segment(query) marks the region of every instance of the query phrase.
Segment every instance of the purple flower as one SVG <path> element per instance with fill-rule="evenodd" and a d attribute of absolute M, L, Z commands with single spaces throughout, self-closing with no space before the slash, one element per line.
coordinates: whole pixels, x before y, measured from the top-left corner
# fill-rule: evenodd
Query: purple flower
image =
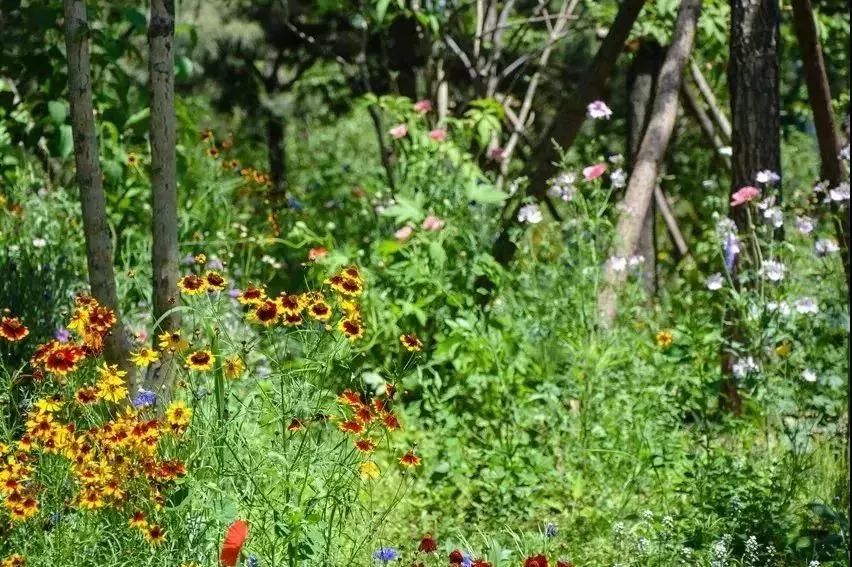
<path fill-rule="evenodd" d="M 138 409 L 140 409 L 156 404 L 157 397 L 155 393 L 144 389 L 140 388 L 132 400 L 132 405 Z"/>
<path fill-rule="evenodd" d="M 399 554 L 397 550 L 393 548 L 387 547 L 382 547 L 374 552 L 373 556 L 376 560 L 381 561 L 385 563 L 392 561 L 398 558 Z"/>
<path fill-rule="evenodd" d="M 740 251 L 739 242 L 735 233 L 729 232 L 727 236 L 723 247 L 724 251 L 724 261 L 726 269 L 729 273 L 733 269 L 736 258 Z"/>
<path fill-rule="evenodd" d="M 212 270 L 221 270 L 225 268 L 222 262 L 219 258 L 214 256 L 208 260 L 207 265 L 206 263 L 206 268 Z"/>
<path fill-rule="evenodd" d="M 551 522 L 546 524 L 545 529 L 545 536 L 548 538 L 552 538 L 556 536 L 558 532 L 558 528 L 555 524 Z"/>
<path fill-rule="evenodd" d="M 230 298 L 235 299 L 240 296 L 241 292 L 239 289 L 233 287 L 229 289 L 227 293 Z"/>
<path fill-rule="evenodd" d="M 55 332 L 54 336 L 56 340 L 62 343 L 68 342 L 71 338 L 71 332 L 64 328 L 58 328 Z"/>
<path fill-rule="evenodd" d="M 185 256 L 181 259 L 181 264 L 186 265 L 193 265 L 195 262 L 195 257 L 190 254 Z"/>
<path fill-rule="evenodd" d="M 603 101 L 597 100 L 590 103 L 587 107 L 587 113 L 590 118 L 595 119 L 610 119 L 613 113 L 611 109 Z"/>

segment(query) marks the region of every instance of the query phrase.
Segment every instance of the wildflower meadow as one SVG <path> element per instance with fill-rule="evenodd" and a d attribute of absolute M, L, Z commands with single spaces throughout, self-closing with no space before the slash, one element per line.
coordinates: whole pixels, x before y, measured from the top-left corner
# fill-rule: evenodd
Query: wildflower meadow
<path fill-rule="evenodd" d="M 401 0 L 294 2 L 287 0 L 0 0 L 0 567 L 837 567 L 849 565 L 850 16 L 848 3 L 835 0 Z"/>

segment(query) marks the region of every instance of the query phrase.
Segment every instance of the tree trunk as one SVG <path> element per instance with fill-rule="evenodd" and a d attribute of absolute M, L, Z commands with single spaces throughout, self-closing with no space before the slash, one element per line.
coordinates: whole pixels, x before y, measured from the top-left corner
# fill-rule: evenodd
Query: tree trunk
<path fill-rule="evenodd" d="M 730 49 L 728 76 L 731 109 L 732 141 L 732 181 L 730 189 L 731 194 L 746 185 L 754 185 L 758 171 L 769 169 L 781 176 L 780 149 L 780 108 L 778 67 L 779 13 L 778 0 L 731 0 Z M 734 353 L 724 349 L 721 357 L 722 377 L 719 406 L 738 415 L 741 411 L 742 401 L 732 372 L 735 359 Z M 723 323 L 723 334 L 727 345 L 742 341 L 740 326 L 735 313 L 729 310 Z M 740 230 L 746 229 L 747 220 L 745 207 L 731 208 L 730 213 Z M 736 283 L 736 262 L 732 269 L 732 277 Z M 781 194 L 779 189 L 775 196 L 780 203 Z"/>
<path fill-rule="evenodd" d="M 828 181 L 831 188 L 835 187 L 843 181 L 843 170 L 839 156 L 840 144 L 833 114 L 830 89 L 812 7 L 810 0 L 792 0 L 795 31 L 800 47 L 810 103 L 812 108 L 821 160 L 821 179 Z M 837 233 L 841 248 L 842 258 L 848 289 L 850 282 L 849 232 L 849 216 L 847 210 L 841 212 Z"/>
<path fill-rule="evenodd" d="M 538 155 L 537 164 L 531 175 L 530 194 L 540 200 L 546 196 L 548 181 L 556 173 L 557 151 L 551 142 L 551 136 L 563 150 L 567 150 L 573 143 L 586 117 L 586 108 L 589 103 L 600 97 L 604 86 L 612 72 L 619 55 L 644 4 L 644 0 L 625 0 L 621 5 L 614 21 L 606 37 L 603 41 L 589 67 L 584 73 L 574 94 L 565 98 L 556 113 L 558 118 L 553 123 L 561 125 L 557 132 L 545 132 L 545 143 L 533 153 Z M 507 218 L 491 253 L 500 264 L 507 265 L 515 255 L 516 247 L 509 237 L 509 228 L 517 222 L 517 213 L 521 205 L 516 204 Z M 486 282 L 479 282 L 487 287 Z"/>
<path fill-rule="evenodd" d="M 627 93 L 629 109 L 627 117 L 628 135 L 628 168 L 632 170 L 639 150 L 643 135 L 646 130 L 655 93 L 656 83 L 664 53 L 660 45 L 652 41 L 644 41 L 641 45 L 628 72 Z M 655 296 L 657 289 L 656 262 L 657 243 L 656 238 L 656 208 L 654 200 L 651 200 L 641 231 L 636 251 L 645 258 L 642 269 L 642 280 L 649 296 Z"/>
<path fill-rule="evenodd" d="M 175 16 L 173 0 L 152 0 L 148 34 L 149 48 L 149 77 L 151 93 L 150 141 L 151 147 L 152 213 L 152 257 L 153 283 L 152 292 L 153 314 L 155 321 L 162 319 L 155 333 L 175 330 L 181 325 L 178 312 L 166 313 L 176 306 L 178 294 L 177 288 L 179 256 L 178 237 L 176 170 L 176 120 L 174 104 L 174 34 Z M 163 365 L 153 367 L 146 378 L 146 387 L 168 399 L 172 380 L 172 365 L 163 360 Z"/>
<path fill-rule="evenodd" d="M 642 226 L 656 187 L 660 165 L 667 149 L 676 121 L 679 96 L 683 72 L 693 45 L 702 0 L 683 0 L 681 4 L 671 43 L 659 74 L 652 114 L 642 141 L 621 207 L 622 212 L 617 223 L 613 256 L 625 258 L 635 253 Z M 599 297 L 600 323 L 605 327 L 610 327 L 615 318 L 617 303 L 617 293 L 626 276 L 625 272 L 613 270 L 612 264 L 608 264 L 604 271 L 602 288 Z"/>
<path fill-rule="evenodd" d="M 266 130 L 267 136 L 268 158 L 273 198 L 280 199 L 285 196 L 287 187 L 286 174 L 285 136 L 284 119 L 270 113 L 267 119 L 267 126 Z"/>
<path fill-rule="evenodd" d="M 77 180 L 79 187 L 86 246 L 87 265 L 92 295 L 103 305 L 115 311 L 117 320 L 104 343 L 104 358 L 111 364 L 117 364 L 127 372 L 128 383 L 133 385 L 135 377 L 134 369 L 129 360 L 129 343 L 120 315 L 114 271 L 114 249 L 107 217 L 105 196 L 99 159 L 99 152 L 94 117 L 88 44 L 89 32 L 85 2 L 81 0 L 64 0 L 66 50 L 68 62 L 69 94 Z"/>

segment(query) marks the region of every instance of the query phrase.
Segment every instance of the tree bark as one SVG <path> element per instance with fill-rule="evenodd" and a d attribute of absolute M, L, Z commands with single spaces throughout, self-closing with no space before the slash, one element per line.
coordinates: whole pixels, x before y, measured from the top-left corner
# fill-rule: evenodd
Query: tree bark
<path fill-rule="evenodd" d="M 628 71 L 627 92 L 629 110 L 627 115 L 628 167 L 632 171 L 649 119 L 651 108 L 655 94 L 656 83 L 664 53 L 660 45 L 652 41 L 643 41 Z M 654 200 L 651 200 L 641 230 L 636 251 L 645 258 L 642 268 L 642 280 L 649 296 L 655 296 L 657 289 L 656 260 L 657 247 L 656 236 L 656 208 Z"/>
<path fill-rule="evenodd" d="M 585 120 L 587 105 L 600 96 L 620 54 L 632 28 L 644 4 L 644 0 L 624 0 L 621 5 L 613 23 L 590 65 L 583 75 L 573 96 L 565 98 L 555 114 L 559 117 L 553 122 L 560 125 L 559 131 L 545 133 L 546 143 L 534 153 L 538 154 L 537 165 L 531 176 L 530 193 L 540 201 L 546 196 L 548 181 L 556 172 L 557 150 L 550 141 L 551 137 L 564 151 L 571 146 Z M 515 255 L 516 247 L 509 237 L 508 229 L 517 222 L 517 213 L 521 205 L 515 204 L 495 242 L 492 253 L 496 260 L 503 265 L 507 265 Z"/>
<path fill-rule="evenodd" d="M 278 117 L 271 113 L 268 114 L 266 126 L 269 168 L 272 187 L 272 194 L 273 198 L 280 199 L 286 194 L 286 188 L 287 184 L 286 177 L 285 131 L 283 118 Z"/>
<path fill-rule="evenodd" d="M 149 77 L 151 93 L 150 141 L 151 149 L 152 215 L 152 271 L 153 275 L 152 290 L 153 315 L 155 320 L 163 319 L 155 333 L 175 330 L 181 325 L 178 312 L 166 313 L 176 306 L 178 294 L 177 285 L 179 264 L 176 171 L 176 120 L 174 104 L 174 36 L 175 16 L 173 0 L 152 0 L 148 34 L 149 48 Z M 146 379 L 146 387 L 168 398 L 171 387 L 172 378 L 171 365 L 164 362 L 159 372 L 150 371 Z"/>
<path fill-rule="evenodd" d="M 794 29 L 799 43 L 809 98 L 814 117 L 814 121 L 821 160 L 821 179 L 828 181 L 831 188 L 835 187 L 843 181 L 843 169 L 839 157 L 840 143 L 833 114 L 831 96 L 823 55 L 810 0 L 792 0 Z M 848 289 L 850 284 L 849 231 L 849 219 L 848 210 L 841 211 L 837 233 Z"/>
<path fill-rule="evenodd" d="M 758 171 L 769 169 L 781 176 L 780 149 L 780 107 L 778 61 L 779 24 L 780 16 L 778 0 L 731 0 L 730 41 L 730 54 L 728 72 L 731 112 L 732 136 L 732 163 L 731 194 L 745 186 L 755 184 Z M 721 358 L 722 381 L 720 387 L 720 408 L 737 414 L 741 413 L 742 401 L 733 372 L 735 354 L 724 347 Z M 741 326 L 734 311 L 728 310 L 723 323 L 723 335 L 728 345 L 741 341 Z M 746 207 L 731 207 L 730 214 L 741 231 L 747 227 Z M 736 283 L 736 261 L 732 269 L 732 277 Z M 780 203 L 781 194 L 779 189 L 775 196 Z"/>
<path fill-rule="evenodd" d="M 118 319 L 105 340 L 104 355 L 108 363 L 118 365 L 127 372 L 128 383 L 132 385 L 135 379 L 134 369 L 129 360 L 129 342 L 120 316 L 114 270 L 114 248 L 107 216 L 94 115 L 88 42 L 89 31 L 85 1 L 80 0 L 64 0 L 66 50 L 68 63 L 69 95 L 77 181 L 79 186 L 86 248 L 87 265 L 92 295 L 98 302 L 114 311 Z"/>
<path fill-rule="evenodd" d="M 642 226 L 656 186 L 660 165 L 667 149 L 676 121 L 679 96 L 683 72 L 693 45 L 702 0 L 685 0 L 681 2 L 671 44 L 667 51 L 658 79 L 652 114 L 641 144 L 622 204 L 620 216 L 617 225 L 612 256 L 626 258 L 635 252 Z M 599 297 L 600 322 L 605 327 L 610 327 L 615 318 L 617 305 L 617 294 L 626 277 L 625 271 L 614 271 L 612 265 L 608 264 L 604 271 L 603 284 Z"/>

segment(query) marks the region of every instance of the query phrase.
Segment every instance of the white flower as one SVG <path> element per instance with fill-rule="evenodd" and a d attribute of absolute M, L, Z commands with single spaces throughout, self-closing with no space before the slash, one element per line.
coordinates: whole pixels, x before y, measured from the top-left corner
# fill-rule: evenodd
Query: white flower
<path fill-rule="evenodd" d="M 794 302 L 795 309 L 798 313 L 803 314 L 814 314 L 818 313 L 819 309 L 818 305 L 815 299 L 811 297 L 801 297 Z"/>
<path fill-rule="evenodd" d="M 816 242 L 814 246 L 815 252 L 818 256 L 823 256 L 829 254 L 838 252 L 839 248 L 837 244 L 834 240 L 830 239 L 821 239 Z"/>
<path fill-rule="evenodd" d="M 574 190 L 575 174 L 568 172 L 560 174 L 556 179 L 552 180 L 552 184 L 548 191 L 551 196 L 558 198 L 566 202 L 570 202 L 574 196 Z"/>
<path fill-rule="evenodd" d="M 610 119 L 613 113 L 611 109 L 602 101 L 597 100 L 590 103 L 587 107 L 587 112 L 589 117 L 593 119 Z"/>
<path fill-rule="evenodd" d="M 723 147 L 718 149 L 718 153 L 721 155 L 728 156 L 732 156 L 733 152 L 732 147 L 728 146 Z"/>
<path fill-rule="evenodd" d="M 517 192 L 519 188 L 520 184 L 520 180 L 518 179 L 514 179 L 516 180 L 513 180 L 508 189 L 508 193 L 510 196 L 514 196 Z"/>
<path fill-rule="evenodd" d="M 843 147 L 840 151 L 838 156 L 841 160 L 848 161 L 850 160 L 850 146 L 848 143 L 847 145 Z"/>
<path fill-rule="evenodd" d="M 715 273 L 706 278 L 706 286 L 708 290 L 715 291 L 721 289 L 723 286 L 724 281 L 721 273 Z"/>
<path fill-rule="evenodd" d="M 783 213 L 779 207 L 774 207 L 774 206 L 766 209 L 763 214 L 764 218 L 769 222 L 776 228 L 779 228 L 783 226 L 784 218 Z"/>
<path fill-rule="evenodd" d="M 620 165 L 624 162 L 624 158 L 622 154 L 616 154 L 609 156 L 608 159 L 613 165 Z"/>
<path fill-rule="evenodd" d="M 740 378 L 745 378 L 749 373 L 757 372 L 759 368 L 753 357 L 749 356 L 743 359 L 739 359 L 733 364 L 732 371 L 735 377 Z"/>
<path fill-rule="evenodd" d="M 810 234 L 814 230 L 815 222 L 812 218 L 805 216 L 801 217 L 796 217 L 796 227 L 799 232 L 803 234 Z"/>
<path fill-rule="evenodd" d="M 624 272 L 627 268 L 627 259 L 616 256 L 612 256 L 608 261 L 611 270 L 616 273 L 620 273 Z"/>
<path fill-rule="evenodd" d="M 850 184 L 847 182 L 841 182 L 837 187 L 830 190 L 829 193 L 829 200 L 836 202 L 842 202 L 850 200 Z"/>
<path fill-rule="evenodd" d="M 644 256 L 640 255 L 632 255 L 627 259 L 627 263 L 629 267 L 634 268 L 642 265 L 646 262 Z"/>
<path fill-rule="evenodd" d="M 622 188 L 626 186 L 627 182 L 627 174 L 623 170 L 619 168 L 611 173 L 610 176 L 611 183 L 614 188 Z"/>
<path fill-rule="evenodd" d="M 47 241 L 43 238 L 36 238 L 32 240 L 32 245 L 36 248 L 43 248 L 47 245 Z"/>
<path fill-rule="evenodd" d="M 757 173 L 756 178 L 757 183 L 766 184 L 774 184 L 780 181 L 780 177 L 777 173 L 770 170 L 763 170 Z"/>
<path fill-rule="evenodd" d="M 786 268 L 781 262 L 770 260 L 764 262 L 762 269 L 762 274 L 764 278 L 774 282 L 778 282 L 784 279 Z"/>
<path fill-rule="evenodd" d="M 766 305 L 768 311 L 773 312 L 777 312 L 785 316 L 791 314 L 791 307 L 788 302 L 784 301 L 778 302 L 768 302 Z"/>
<path fill-rule="evenodd" d="M 757 207 L 762 210 L 765 210 L 771 207 L 775 204 L 775 195 L 770 195 L 758 202 Z"/>
<path fill-rule="evenodd" d="M 736 234 L 737 230 L 737 227 L 734 221 L 729 218 L 725 217 L 718 220 L 716 227 L 716 232 L 720 239 L 725 240 L 729 234 Z"/>
<path fill-rule="evenodd" d="M 817 382 L 817 375 L 812 369 L 806 369 L 802 372 L 801 376 L 804 381 L 811 383 Z"/>
<path fill-rule="evenodd" d="M 811 190 L 815 193 L 820 193 L 825 192 L 828 188 L 829 182 L 827 181 L 821 181 L 814 185 L 813 189 Z"/>
<path fill-rule="evenodd" d="M 537 224 L 543 220 L 543 216 L 539 207 L 535 204 L 524 205 L 519 211 L 517 217 L 519 222 L 531 224 Z"/>
<path fill-rule="evenodd" d="M 702 187 L 707 188 L 713 188 L 715 185 L 715 181 L 710 179 L 707 179 L 702 181 Z"/>

